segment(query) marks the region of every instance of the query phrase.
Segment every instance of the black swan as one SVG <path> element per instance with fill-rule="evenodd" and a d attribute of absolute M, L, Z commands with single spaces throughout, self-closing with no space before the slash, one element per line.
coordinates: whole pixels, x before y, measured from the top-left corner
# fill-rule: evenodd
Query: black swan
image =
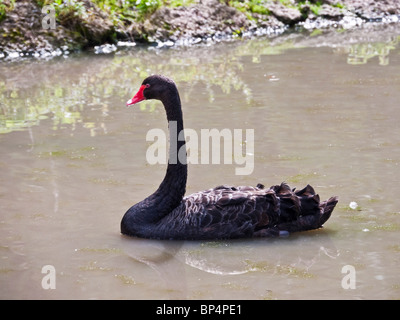
<path fill-rule="evenodd" d="M 164 239 L 197 240 L 228 239 L 250 237 L 262 237 L 286 235 L 292 232 L 302 231 L 320 228 L 329 218 L 337 202 L 337 197 L 331 197 L 328 201 L 320 202 L 319 197 L 311 186 L 307 185 L 303 190 L 294 191 L 285 183 L 266 189 L 261 183 L 254 187 L 248 186 L 230 186 L 222 185 L 215 188 L 195 193 L 184 197 L 186 187 L 187 175 L 186 152 L 183 161 L 169 161 L 166 174 L 158 189 L 144 200 L 132 206 L 124 215 L 121 222 L 121 234 L 143 238 Z M 167 121 L 176 121 L 178 133 L 183 129 L 183 119 L 179 94 L 175 83 L 169 78 L 159 75 L 152 75 L 144 80 L 139 90 L 133 98 L 127 102 L 127 106 L 135 104 L 146 99 L 158 99 L 163 103 L 167 116 Z M 175 137 L 176 141 L 170 140 L 170 153 L 185 150 L 185 140 Z"/>

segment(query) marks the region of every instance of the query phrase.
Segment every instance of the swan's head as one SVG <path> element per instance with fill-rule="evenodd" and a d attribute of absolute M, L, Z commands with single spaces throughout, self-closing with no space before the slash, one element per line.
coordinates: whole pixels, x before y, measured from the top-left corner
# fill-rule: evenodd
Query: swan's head
<path fill-rule="evenodd" d="M 175 83 L 170 79 L 164 76 L 160 75 L 153 75 L 146 78 L 142 83 L 138 91 L 126 104 L 128 106 L 136 104 L 144 100 L 155 99 L 162 100 L 162 98 L 166 93 L 172 87 L 176 88 Z"/>

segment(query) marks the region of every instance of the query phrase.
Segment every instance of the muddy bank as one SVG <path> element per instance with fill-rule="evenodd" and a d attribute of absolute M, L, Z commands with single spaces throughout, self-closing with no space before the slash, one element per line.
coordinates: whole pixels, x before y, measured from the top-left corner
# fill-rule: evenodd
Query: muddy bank
<path fill-rule="evenodd" d="M 283 1 L 271 0 L 228 1 L 210 0 L 189 0 L 185 6 L 172 5 L 170 1 L 155 0 L 145 3 L 155 5 L 151 7 L 140 7 L 143 1 L 124 1 L 125 7 L 101 7 L 99 1 L 75 0 L 64 1 L 63 5 L 54 6 L 53 1 L 23 0 L 5 0 L 0 11 L 0 59 L 11 59 L 23 56 L 49 57 L 68 54 L 73 51 L 86 50 L 93 50 L 97 53 L 107 53 L 117 50 L 117 45 L 134 45 L 138 43 L 145 43 L 161 46 L 188 45 L 200 42 L 227 40 L 243 37 L 262 36 L 273 36 L 281 34 L 287 30 L 346 29 L 358 28 L 368 23 L 397 24 L 400 19 L 400 2 L 396 0 L 377 1 L 373 0 L 331 0 L 313 1 L 287 0 Z M 43 24 L 44 18 L 49 22 L 49 18 L 53 18 L 55 27 L 46 29 Z M 42 7 L 49 4 L 55 8 L 52 17 L 50 11 L 42 11 Z"/>

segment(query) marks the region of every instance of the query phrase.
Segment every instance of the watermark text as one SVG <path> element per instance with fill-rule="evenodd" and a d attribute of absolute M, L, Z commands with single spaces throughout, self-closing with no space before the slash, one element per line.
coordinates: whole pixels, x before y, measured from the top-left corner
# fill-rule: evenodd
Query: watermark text
<path fill-rule="evenodd" d="M 51 289 L 56 289 L 56 274 L 55 267 L 52 265 L 46 265 L 42 267 L 41 272 L 42 274 L 46 274 L 42 279 L 41 284 L 42 288 L 46 290 Z"/>
<path fill-rule="evenodd" d="M 341 285 L 343 289 L 356 289 L 356 271 L 354 266 L 350 265 L 345 265 L 344 267 L 343 265 L 341 272 L 346 275 L 342 278 Z"/>
<path fill-rule="evenodd" d="M 169 163 L 174 164 L 179 162 L 183 164 L 233 164 L 240 165 L 235 170 L 235 175 L 250 175 L 254 169 L 254 129 L 235 129 L 231 130 L 226 128 L 221 130 L 215 129 L 200 129 L 200 136 L 196 130 L 187 128 L 178 133 L 176 121 L 170 121 L 169 126 L 170 142 Z M 146 159 L 149 164 L 167 164 L 167 136 L 163 129 L 155 128 L 148 131 L 146 137 L 146 141 L 153 142 L 148 148 L 146 154 Z M 177 142 L 186 141 L 186 145 L 181 145 L 178 149 Z"/>
<path fill-rule="evenodd" d="M 48 29 L 52 29 L 53 31 L 56 27 L 56 24 L 55 9 L 53 6 L 49 5 L 46 5 L 42 7 L 42 14 L 46 14 L 45 15 L 42 19 L 42 28 L 46 30 Z"/>

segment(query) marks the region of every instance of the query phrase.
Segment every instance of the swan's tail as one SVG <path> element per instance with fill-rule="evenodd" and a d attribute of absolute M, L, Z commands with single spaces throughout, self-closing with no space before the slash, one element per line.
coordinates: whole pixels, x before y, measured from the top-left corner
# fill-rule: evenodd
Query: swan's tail
<path fill-rule="evenodd" d="M 320 202 L 319 196 L 309 184 L 304 189 L 296 191 L 291 189 L 287 184 L 283 183 L 281 185 L 272 187 L 275 191 L 280 200 L 280 220 L 277 225 L 277 228 L 281 231 L 293 232 L 317 229 L 321 227 L 330 217 L 338 201 L 338 197 L 331 197 L 326 201 Z"/>

